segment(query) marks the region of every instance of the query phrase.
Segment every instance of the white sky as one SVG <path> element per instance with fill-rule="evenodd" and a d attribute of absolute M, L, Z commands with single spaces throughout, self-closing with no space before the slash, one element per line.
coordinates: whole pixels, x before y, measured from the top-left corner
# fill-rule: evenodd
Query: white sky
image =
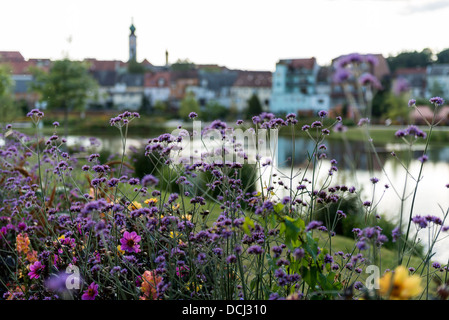
<path fill-rule="evenodd" d="M 224 1 L 208 0 L 76 0 L 3 0 L 0 6 L 0 51 L 20 51 L 26 58 L 41 58 L 60 59 L 66 52 L 71 59 L 94 58 L 108 60 L 116 59 L 124 61 L 128 60 L 128 43 L 129 27 L 133 18 L 137 37 L 137 60 L 147 58 L 153 65 L 163 65 L 165 61 L 165 50 L 169 50 L 169 61 L 173 63 L 178 59 L 188 59 L 199 64 L 218 64 L 232 68 L 273 71 L 278 59 L 316 57 L 319 64 L 327 64 L 332 58 L 352 52 L 369 53 L 396 54 L 405 50 L 421 50 L 429 46 L 435 53 L 449 46 L 449 39 L 447 35 L 449 15 L 449 0 L 228 0 Z"/>

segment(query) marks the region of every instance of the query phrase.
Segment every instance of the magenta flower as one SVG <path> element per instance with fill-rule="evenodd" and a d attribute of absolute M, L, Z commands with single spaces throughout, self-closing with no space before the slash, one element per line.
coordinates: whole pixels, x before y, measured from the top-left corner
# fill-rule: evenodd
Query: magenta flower
<path fill-rule="evenodd" d="M 31 270 L 28 274 L 31 280 L 32 279 L 37 279 L 39 278 L 42 271 L 45 267 L 40 261 L 36 261 L 34 264 L 30 265 L 30 270 Z"/>
<path fill-rule="evenodd" d="M 95 298 L 98 294 L 98 288 L 99 286 L 93 282 L 92 282 L 84 292 L 81 298 L 83 300 L 95 300 Z"/>
<path fill-rule="evenodd" d="M 138 234 L 134 231 L 130 233 L 126 231 L 125 231 L 122 238 L 120 239 L 121 245 L 121 249 L 130 253 L 134 252 L 137 253 L 141 251 L 140 249 L 140 245 L 137 243 L 141 241 L 141 237 L 137 235 Z"/>

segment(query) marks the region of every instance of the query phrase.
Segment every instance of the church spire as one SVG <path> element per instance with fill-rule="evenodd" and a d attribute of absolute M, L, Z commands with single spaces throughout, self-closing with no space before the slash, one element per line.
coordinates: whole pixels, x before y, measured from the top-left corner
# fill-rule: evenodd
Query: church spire
<path fill-rule="evenodd" d="M 135 33 L 136 29 L 133 22 L 133 18 L 132 20 L 130 30 L 131 32 L 129 36 L 129 61 L 135 61 L 137 60 L 136 51 L 136 37 Z"/>

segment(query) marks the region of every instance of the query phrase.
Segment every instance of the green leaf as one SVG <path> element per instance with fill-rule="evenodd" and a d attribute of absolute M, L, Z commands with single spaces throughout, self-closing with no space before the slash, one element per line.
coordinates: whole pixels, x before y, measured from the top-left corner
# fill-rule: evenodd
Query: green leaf
<path fill-rule="evenodd" d="M 274 211 L 277 213 L 279 213 L 283 210 L 284 206 L 282 203 L 277 203 L 274 207 Z"/>
<path fill-rule="evenodd" d="M 281 233 L 285 233 L 285 244 L 291 249 L 294 247 L 299 245 L 299 242 L 298 237 L 300 233 L 305 226 L 305 225 L 304 221 L 300 218 L 295 219 L 287 216 L 284 216 L 284 220 L 282 224 L 280 229 Z"/>
<path fill-rule="evenodd" d="M 243 231 L 248 235 L 251 235 L 251 233 L 249 229 L 250 225 L 253 229 L 255 227 L 254 223 L 255 222 L 248 217 L 245 217 L 244 222 L 242 226 Z"/>
<path fill-rule="evenodd" d="M 305 248 L 307 252 L 311 255 L 314 261 L 316 261 L 318 252 L 318 242 L 314 239 L 312 237 L 310 232 L 308 232 L 306 238 L 307 240 L 305 244 Z"/>

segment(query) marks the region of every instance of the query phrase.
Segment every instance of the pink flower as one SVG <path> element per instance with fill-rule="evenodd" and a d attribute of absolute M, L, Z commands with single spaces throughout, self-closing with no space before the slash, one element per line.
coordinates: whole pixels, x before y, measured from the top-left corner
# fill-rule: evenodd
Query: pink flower
<path fill-rule="evenodd" d="M 40 274 L 45 267 L 46 266 L 42 265 L 40 261 L 36 261 L 34 264 L 30 265 L 30 271 L 28 274 L 31 280 L 32 279 L 38 279 L 40 276 Z"/>
<path fill-rule="evenodd" d="M 84 292 L 81 298 L 83 300 L 95 300 L 95 298 L 98 294 L 98 288 L 99 286 L 93 282 L 92 282 Z"/>
<path fill-rule="evenodd" d="M 120 240 L 121 244 L 121 249 L 130 253 L 134 252 L 137 253 L 141 251 L 140 249 L 140 245 L 137 243 L 141 241 L 141 237 L 137 235 L 138 234 L 134 231 L 130 233 L 126 231 L 125 231 L 123 236 Z"/>

